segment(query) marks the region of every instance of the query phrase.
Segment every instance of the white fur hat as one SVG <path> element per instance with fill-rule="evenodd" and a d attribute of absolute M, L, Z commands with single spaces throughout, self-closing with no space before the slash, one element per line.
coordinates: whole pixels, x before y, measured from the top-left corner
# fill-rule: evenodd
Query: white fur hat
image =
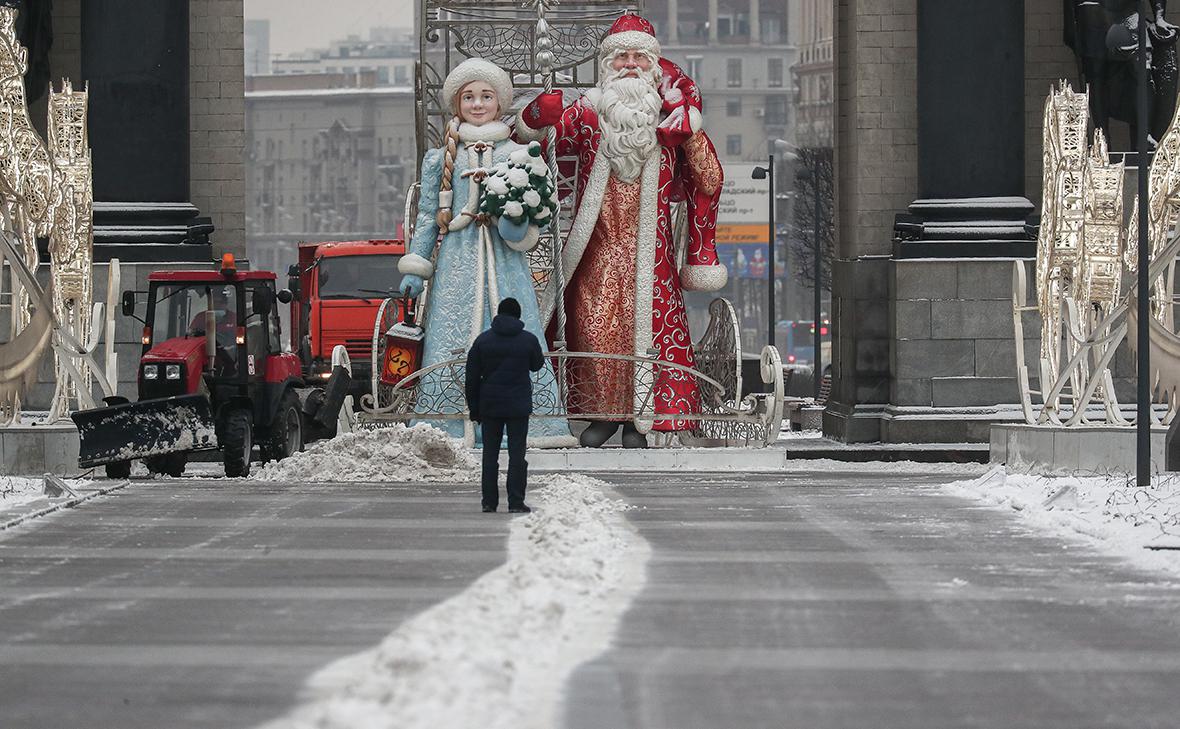
<path fill-rule="evenodd" d="M 511 78 L 508 73 L 496 65 L 482 58 L 469 58 L 458 65 L 449 73 L 443 84 L 443 102 L 452 106 L 452 111 L 457 113 L 458 109 L 454 107 L 455 97 L 467 84 L 476 81 L 484 81 L 496 91 L 501 114 L 505 114 L 512 105 L 514 92 Z"/>
<path fill-rule="evenodd" d="M 618 18 L 609 29 L 601 41 L 599 47 L 600 58 L 608 58 L 613 56 L 616 52 L 624 50 L 640 50 L 645 51 L 658 59 L 661 54 L 660 45 L 655 35 L 654 26 L 647 20 L 632 12 L 627 12 Z"/>

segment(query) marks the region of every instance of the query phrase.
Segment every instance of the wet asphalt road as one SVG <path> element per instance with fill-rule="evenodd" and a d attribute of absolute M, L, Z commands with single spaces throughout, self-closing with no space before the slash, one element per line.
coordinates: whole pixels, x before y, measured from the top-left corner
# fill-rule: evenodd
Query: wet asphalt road
<path fill-rule="evenodd" d="M 334 660 L 374 646 L 406 618 L 458 592 L 506 558 L 507 517 L 480 514 L 475 485 L 278 485 L 232 480 L 186 480 L 137 483 L 115 492 L 0 533 L 0 727 L 6 729 L 246 728 L 287 713 L 307 676 Z"/>
<path fill-rule="evenodd" d="M 1180 581 L 1134 570 L 1081 544 L 1045 537 L 1025 527 L 1011 514 L 941 493 L 933 484 L 955 479 L 944 476 L 890 476 L 887 483 L 863 468 L 851 473 L 800 473 L 774 478 L 765 476 L 693 477 L 675 488 L 648 475 L 604 476 L 628 502 L 643 508 L 627 514 L 653 548 L 646 587 L 625 616 L 613 648 L 577 670 L 567 686 L 566 729 L 752 729 L 877 729 L 1157 727 L 1180 727 Z"/>
<path fill-rule="evenodd" d="M 829 729 L 1177 727 L 1180 714 L 1180 581 L 1135 570 L 1080 543 L 1039 535 L 1012 515 L 940 492 L 947 475 L 873 475 L 871 464 L 840 473 L 746 474 L 712 477 L 651 474 L 603 475 L 621 497 L 640 508 L 626 514 L 653 549 L 647 581 L 606 653 L 576 670 L 566 687 L 563 722 L 566 729 Z M 251 727 L 288 712 L 307 677 L 333 660 L 372 647 L 404 620 L 458 592 L 504 560 L 509 519 L 476 513 L 475 485 L 279 485 L 227 480 L 144 482 L 0 533 L 0 728 Z"/>

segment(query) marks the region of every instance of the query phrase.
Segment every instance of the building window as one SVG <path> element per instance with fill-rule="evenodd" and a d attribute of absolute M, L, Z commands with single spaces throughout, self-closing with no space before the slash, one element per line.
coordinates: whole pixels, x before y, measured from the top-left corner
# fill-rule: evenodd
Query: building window
<path fill-rule="evenodd" d="M 378 83 L 384 85 L 388 85 L 390 82 L 389 66 L 383 66 L 378 68 Z"/>
<path fill-rule="evenodd" d="M 742 109 L 741 97 L 728 97 L 726 103 L 726 116 L 731 117 L 741 117 Z"/>
<path fill-rule="evenodd" d="M 742 139 L 741 135 L 728 135 L 726 139 L 726 151 L 727 155 L 733 157 L 740 156 L 742 153 Z"/>
<path fill-rule="evenodd" d="M 768 125 L 776 125 L 785 126 L 787 123 L 787 116 L 788 112 L 787 99 L 785 96 L 767 96 L 765 99 L 765 123 Z"/>
<path fill-rule="evenodd" d="M 398 85 L 406 85 L 408 82 L 406 66 L 397 66 L 395 69 L 395 83 Z"/>
<path fill-rule="evenodd" d="M 742 60 L 739 58 L 731 58 L 727 60 L 727 87 L 742 87 Z"/>
<path fill-rule="evenodd" d="M 767 59 L 767 82 L 769 87 L 780 88 L 783 86 L 783 59 L 780 57 L 772 57 Z"/>
<path fill-rule="evenodd" d="M 701 72 L 703 56 L 687 56 L 686 58 L 687 66 L 686 71 L 689 77 L 693 79 L 701 79 Z"/>
<path fill-rule="evenodd" d="M 778 16 L 763 14 L 760 19 L 760 36 L 762 43 L 770 45 L 782 43 L 781 20 Z"/>

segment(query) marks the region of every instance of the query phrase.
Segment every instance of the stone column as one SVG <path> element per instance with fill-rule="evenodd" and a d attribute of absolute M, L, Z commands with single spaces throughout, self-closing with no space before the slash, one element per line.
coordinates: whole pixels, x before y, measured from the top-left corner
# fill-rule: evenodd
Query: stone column
<path fill-rule="evenodd" d="M 1035 208 L 1025 196 L 1025 2 L 1021 0 L 922 0 L 917 7 L 917 199 L 895 221 L 894 254 L 889 266 L 890 396 L 881 423 L 881 439 L 888 442 L 987 441 L 992 421 L 1019 401 L 1012 341 L 1011 302 L 1011 258 L 1034 256 L 1036 243 L 1024 222 Z M 964 33 L 963 28 L 987 29 L 981 33 Z"/>
<path fill-rule="evenodd" d="M 678 22 L 679 16 L 678 0 L 668 0 L 667 11 L 667 18 L 666 43 L 671 46 L 679 44 Z"/>
<path fill-rule="evenodd" d="M 1023 224 L 1034 208 L 1024 196 L 1025 87 L 1024 82 L 1024 0 L 921 0 L 917 7 L 918 109 L 918 198 L 910 207 L 908 215 L 898 216 L 896 254 L 900 257 L 967 257 L 1032 254 L 1032 241 Z M 979 33 L 963 32 L 968 28 L 987 29 Z"/>
<path fill-rule="evenodd" d="M 707 8 L 709 28 L 709 40 L 710 44 L 714 44 L 718 42 L 719 38 L 718 31 L 718 0 L 708 0 Z"/>
<path fill-rule="evenodd" d="M 127 260 L 205 260 L 211 255 L 207 238 L 213 227 L 190 202 L 189 141 L 189 0 L 105 0 L 101 3 L 83 2 L 81 8 L 81 75 L 89 85 L 89 139 L 93 152 L 96 247 Z M 191 247 L 176 247 L 176 243 L 198 243 Z"/>
<path fill-rule="evenodd" d="M 82 73 L 90 88 L 90 140 L 93 148 L 95 200 L 105 201 L 183 202 L 189 199 L 188 107 L 188 0 L 110 0 L 100 3 L 82 3 Z"/>
<path fill-rule="evenodd" d="M 760 11 L 759 0 L 749 0 L 749 10 L 748 19 L 750 38 L 749 36 L 750 45 L 760 45 Z"/>

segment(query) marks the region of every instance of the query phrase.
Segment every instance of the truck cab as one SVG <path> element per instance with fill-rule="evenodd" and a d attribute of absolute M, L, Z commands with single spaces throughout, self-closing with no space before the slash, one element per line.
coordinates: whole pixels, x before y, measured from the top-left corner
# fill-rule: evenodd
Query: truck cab
<path fill-rule="evenodd" d="M 295 296 L 291 304 L 291 349 L 299 355 L 305 376 L 312 378 L 330 377 L 332 351 L 336 345 L 343 345 L 348 352 L 353 372 L 353 383 L 358 392 L 366 389 L 371 373 L 371 346 L 374 320 L 383 299 L 396 295 L 396 287 L 401 277 L 396 265 L 406 250 L 402 240 L 365 240 L 299 244 L 299 264 L 291 267 L 289 287 Z"/>

